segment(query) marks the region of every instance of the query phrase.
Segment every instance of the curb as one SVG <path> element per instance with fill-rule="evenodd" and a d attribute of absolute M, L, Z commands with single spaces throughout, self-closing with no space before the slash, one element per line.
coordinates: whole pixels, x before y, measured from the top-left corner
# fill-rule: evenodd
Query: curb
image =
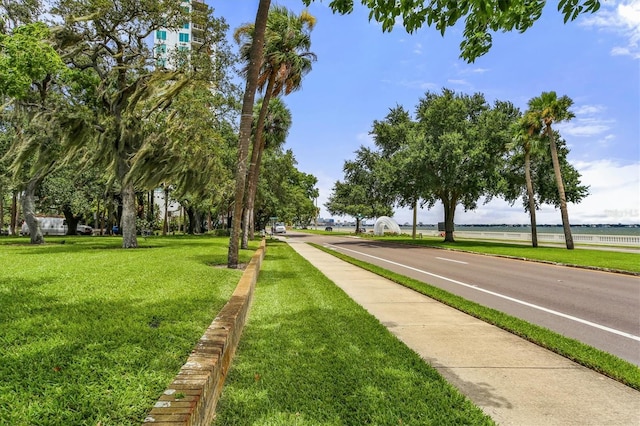
<path fill-rule="evenodd" d="M 263 239 L 258 249 L 251 259 L 230 299 L 210 325 L 198 342 L 184 365 L 144 420 L 143 425 L 177 426 L 182 425 L 189 426 L 210 425 L 215 415 L 215 408 L 221 394 L 225 379 L 239 341 L 251 304 L 254 290 L 266 249 L 266 240 Z"/>

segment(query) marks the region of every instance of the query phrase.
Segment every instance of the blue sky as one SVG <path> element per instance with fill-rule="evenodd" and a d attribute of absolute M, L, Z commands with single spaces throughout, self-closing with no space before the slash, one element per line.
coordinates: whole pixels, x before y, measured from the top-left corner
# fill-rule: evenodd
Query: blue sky
<path fill-rule="evenodd" d="M 390 108 L 400 105 L 413 112 L 420 98 L 428 91 L 438 92 L 445 87 L 461 93 L 482 92 L 490 103 L 497 99 L 512 102 L 523 111 L 529 99 L 546 91 L 556 91 L 559 96 L 566 95 L 574 100 L 574 120 L 556 126 L 571 149 L 569 160 L 582 174 L 582 183 L 590 186 L 590 195 L 579 204 L 569 204 L 570 222 L 576 224 L 609 223 L 640 223 L 640 17 L 640 0 L 604 1 L 598 13 L 564 24 L 562 15 L 555 10 L 557 2 L 550 2 L 539 21 L 524 34 L 495 33 L 493 46 L 489 53 L 469 65 L 459 58 L 460 26 L 449 29 L 443 38 L 435 28 L 425 27 L 410 35 L 399 25 L 391 33 L 383 33 L 379 24 L 368 21 L 368 11 L 356 1 L 356 10 L 350 15 L 333 15 L 326 2 L 316 1 L 307 10 L 318 19 L 312 34 L 312 49 L 319 58 L 303 82 L 301 90 L 282 99 L 292 112 L 293 123 L 285 148 L 293 150 L 300 170 L 315 175 L 319 180 L 321 217 L 330 217 L 324 205 L 336 180 L 343 180 L 342 166 L 361 145 L 374 146 L 369 134 L 374 120 L 383 120 Z M 494 200 L 468 213 L 458 206 L 455 222 L 459 224 L 496 223 L 529 223 L 519 200 L 512 206 L 501 200 Z M 258 0 L 207 0 L 217 15 L 225 18 L 233 31 L 238 25 L 254 21 Z M 561 224 L 560 212 L 552 206 L 543 206 L 537 217 L 540 224 Z M 443 220 L 443 209 L 439 204 L 430 210 L 423 209 L 418 212 L 418 221 L 431 224 Z M 281 0 L 276 3 L 298 13 L 305 8 L 301 0 Z M 412 212 L 406 209 L 397 209 L 394 218 L 399 223 L 411 222 Z"/>

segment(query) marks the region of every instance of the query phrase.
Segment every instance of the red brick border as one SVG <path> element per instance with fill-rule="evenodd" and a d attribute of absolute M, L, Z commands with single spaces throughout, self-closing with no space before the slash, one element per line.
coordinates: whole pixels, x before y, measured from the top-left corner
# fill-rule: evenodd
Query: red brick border
<path fill-rule="evenodd" d="M 181 425 L 189 426 L 210 425 L 213 419 L 217 402 L 220 396 L 225 379 L 239 341 L 250 307 L 255 286 L 266 248 L 266 241 L 263 239 L 259 248 L 251 259 L 230 299 L 217 316 L 201 338 L 178 374 L 153 407 L 144 421 L 144 425 L 176 426 Z"/>

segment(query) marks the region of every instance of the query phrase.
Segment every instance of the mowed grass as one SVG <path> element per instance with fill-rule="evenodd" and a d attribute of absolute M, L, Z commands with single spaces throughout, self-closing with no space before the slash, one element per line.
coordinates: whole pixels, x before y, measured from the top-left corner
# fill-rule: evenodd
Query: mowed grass
<path fill-rule="evenodd" d="M 218 405 L 215 425 L 424 425 L 487 425 L 493 422 L 449 384 L 431 367 L 390 333 L 384 326 L 283 242 L 270 242 L 258 282 L 250 315 Z"/>
<path fill-rule="evenodd" d="M 610 377 L 635 389 L 640 391 L 640 368 L 634 364 L 608 353 L 545 328 L 468 300 L 418 280 L 407 277 L 366 262 L 354 258 L 334 250 L 315 244 L 311 245 L 334 256 L 369 271 L 423 294 L 429 297 L 512 333 L 568 358 L 576 362 Z"/>
<path fill-rule="evenodd" d="M 398 243 L 419 245 L 454 250 L 462 250 L 471 252 L 510 257 L 584 267 L 629 272 L 640 275 L 640 257 L 639 253 L 606 250 L 606 247 L 597 247 L 589 249 L 579 245 L 573 250 L 568 250 L 563 247 L 545 247 L 541 246 L 534 248 L 529 245 L 521 243 L 508 243 L 496 241 L 482 241 L 467 239 L 458 239 L 453 243 L 444 242 L 442 237 L 427 237 L 420 239 L 413 239 L 407 236 L 387 236 L 383 237 L 367 237 L 378 240 Z"/>
<path fill-rule="evenodd" d="M 184 237 L 140 239 L 141 249 L 121 250 L 121 239 L 108 237 L 47 237 L 45 246 L 30 246 L 26 238 L 0 238 L 0 425 L 139 425 L 161 393 L 171 381 L 206 328 L 229 298 L 243 271 L 214 266 L 226 264 L 228 238 Z M 241 250 L 241 260 L 247 263 L 253 252 Z"/>

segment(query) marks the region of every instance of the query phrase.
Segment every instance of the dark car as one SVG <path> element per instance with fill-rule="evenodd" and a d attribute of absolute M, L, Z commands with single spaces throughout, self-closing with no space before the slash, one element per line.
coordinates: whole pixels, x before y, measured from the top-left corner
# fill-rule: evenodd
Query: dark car
<path fill-rule="evenodd" d="M 331 231 L 334 229 L 330 226 L 326 226 L 328 227 L 325 227 L 325 231 Z"/>

